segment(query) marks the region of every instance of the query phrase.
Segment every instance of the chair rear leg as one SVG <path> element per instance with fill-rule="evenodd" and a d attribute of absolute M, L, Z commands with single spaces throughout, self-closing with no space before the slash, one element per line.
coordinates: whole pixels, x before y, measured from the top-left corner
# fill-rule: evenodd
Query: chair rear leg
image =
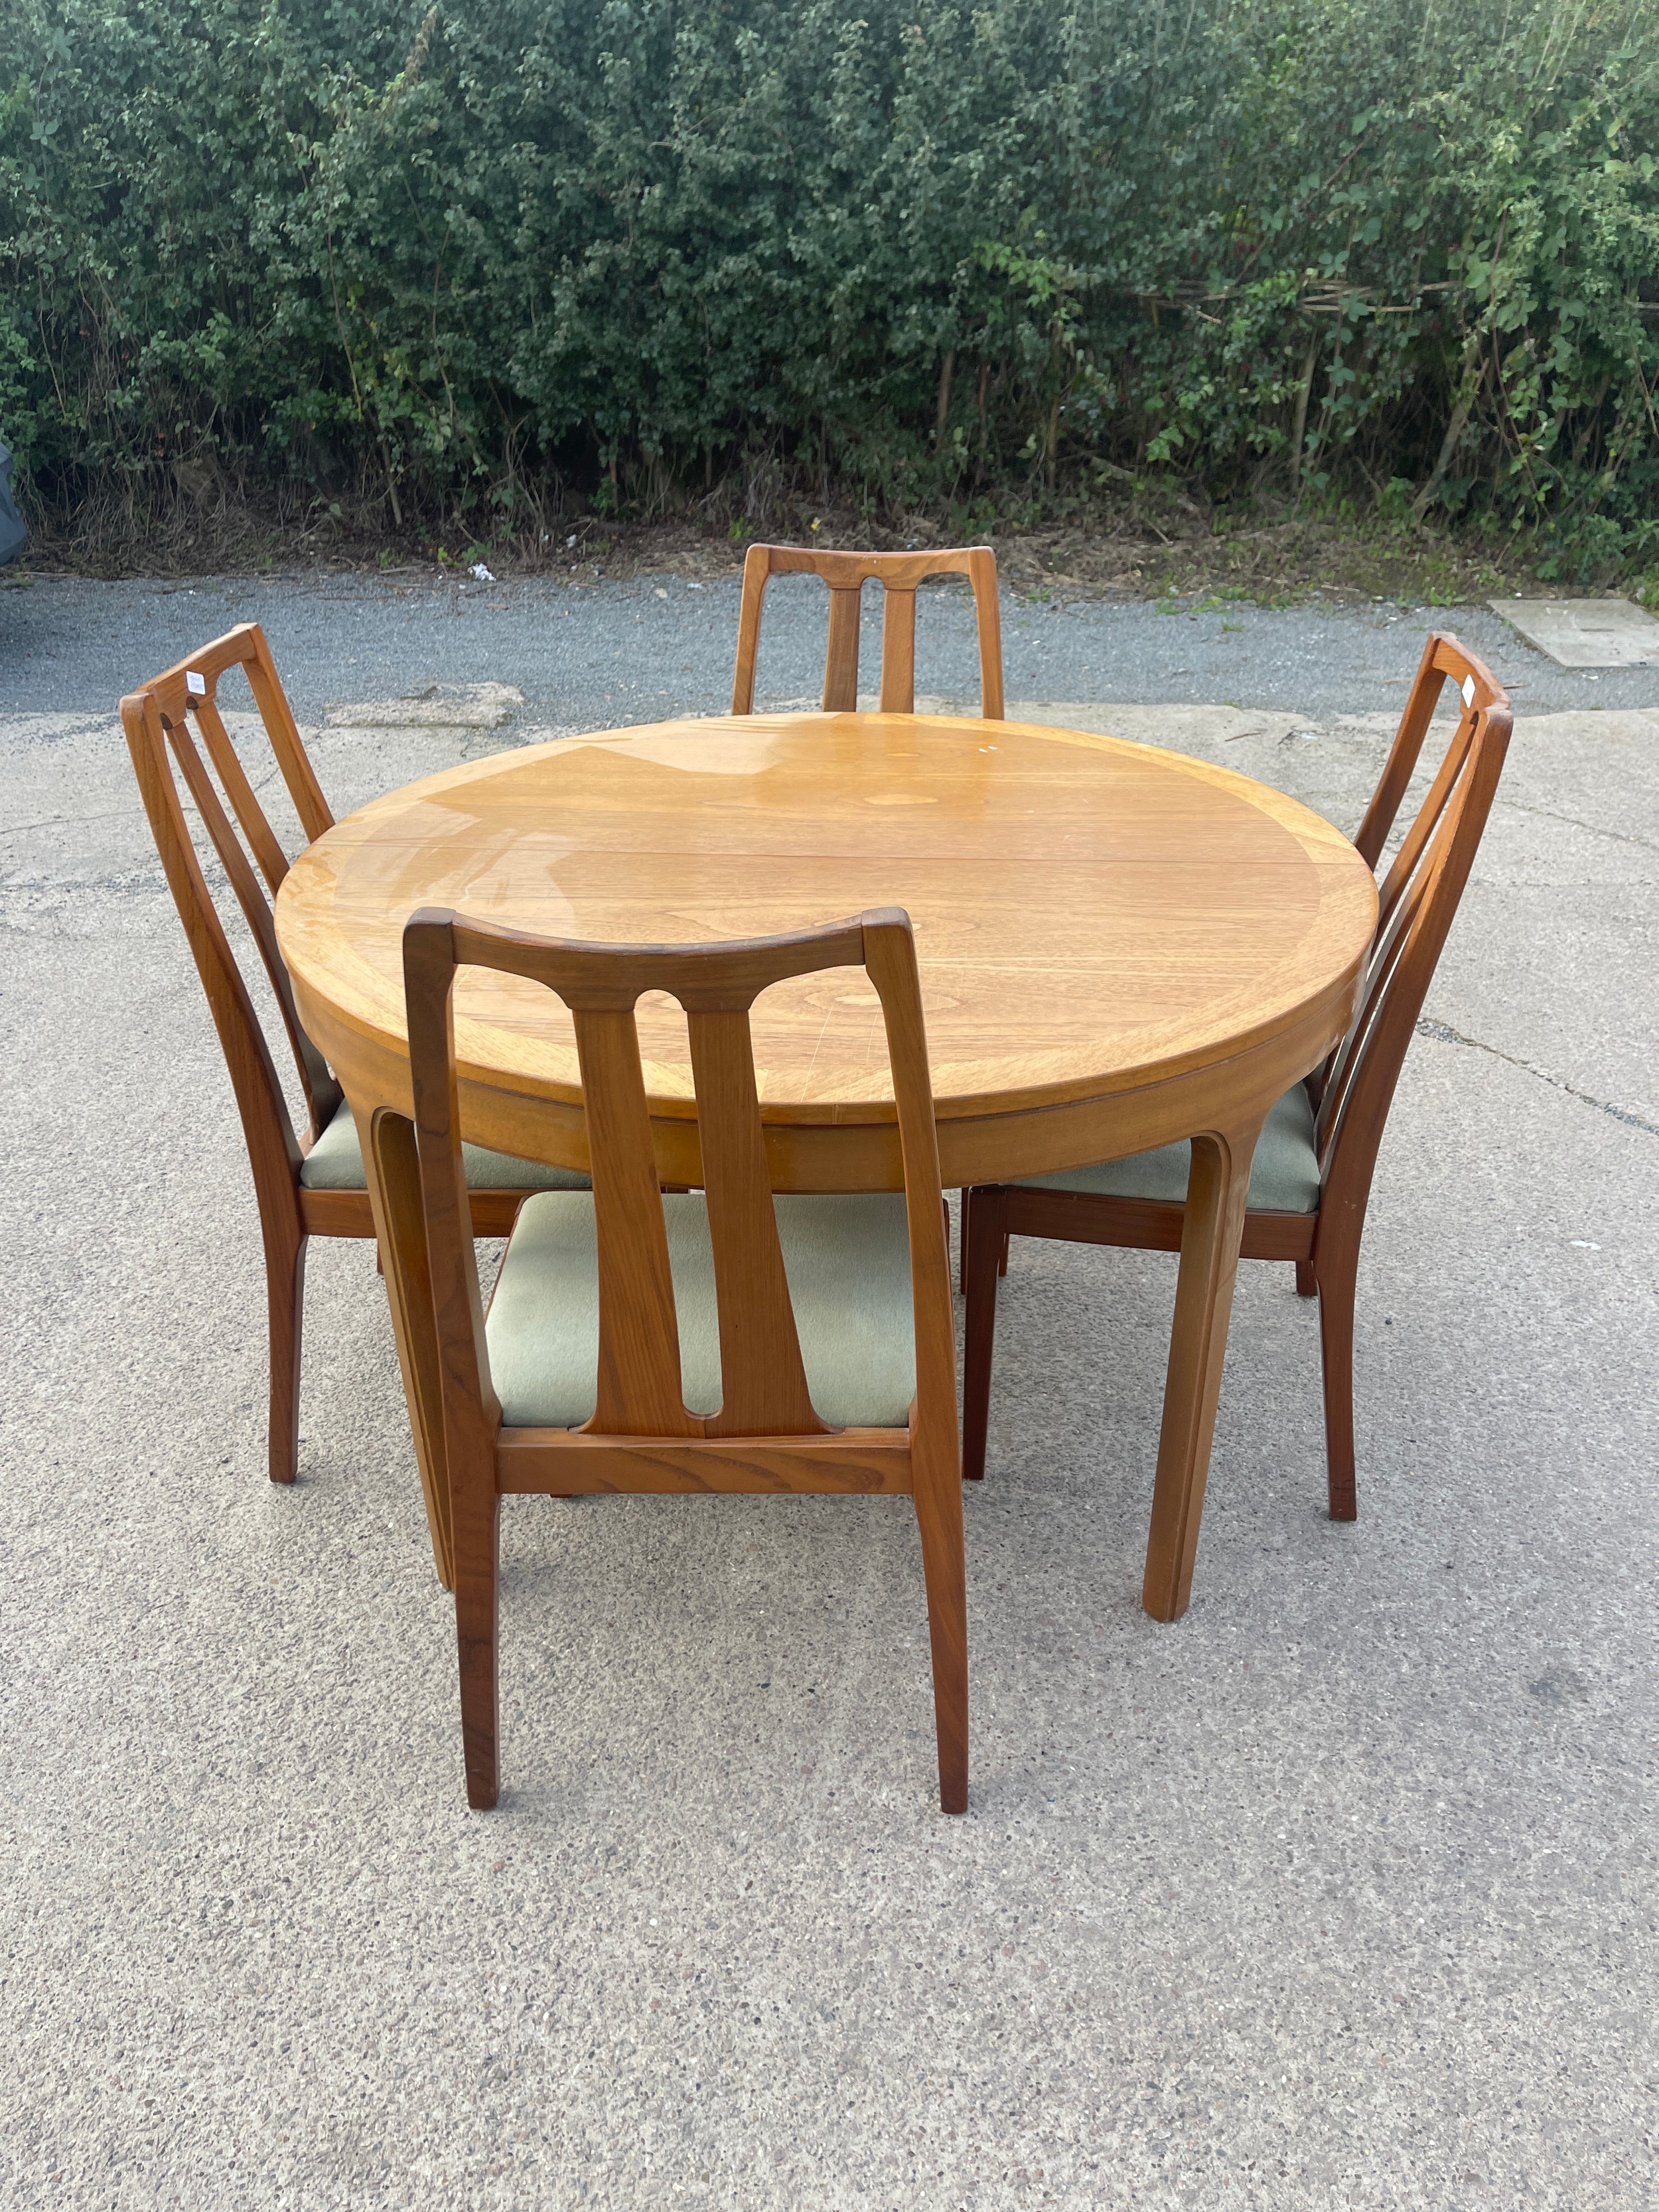
<path fill-rule="evenodd" d="M 963 1390 L 963 1474 L 965 1480 L 982 1480 L 985 1470 L 1000 1261 L 1006 1243 L 1006 1200 L 997 1189 L 975 1189 L 963 1194 L 964 1287 L 966 1300 Z"/>
<path fill-rule="evenodd" d="M 929 1626 L 941 1810 L 960 1814 L 967 1810 L 969 1765 L 965 1569 L 960 1469 L 953 1452 L 931 1453 L 919 1449 L 914 1460 L 914 1501 L 921 1546 Z"/>
<path fill-rule="evenodd" d="M 1322 1255 L 1318 1273 L 1329 1512 L 1334 1521 L 1353 1521 L 1357 1516 L 1357 1503 L 1353 1412 L 1353 1346 L 1358 1252 L 1328 1260 Z"/>
<path fill-rule="evenodd" d="M 296 1480 L 304 1279 L 307 1237 L 302 1233 L 266 1239 L 270 1384 L 268 1455 L 270 1480 L 290 1485 Z"/>
<path fill-rule="evenodd" d="M 499 1558 L 500 1499 L 492 1494 L 477 1500 L 456 1498 L 454 1516 L 455 1601 L 463 1744 L 468 1802 L 472 1809 L 491 1809 L 497 1804 L 499 1784 L 498 1736 Z"/>
<path fill-rule="evenodd" d="M 1294 1263 L 1297 1292 L 1303 1298 L 1311 1298 L 1318 1295 L 1318 1281 L 1312 1260 L 1298 1260 Z"/>

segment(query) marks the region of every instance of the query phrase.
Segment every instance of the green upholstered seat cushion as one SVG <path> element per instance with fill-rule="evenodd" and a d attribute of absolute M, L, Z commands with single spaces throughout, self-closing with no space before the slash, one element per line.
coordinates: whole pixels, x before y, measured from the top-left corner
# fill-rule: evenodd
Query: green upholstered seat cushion
<path fill-rule="evenodd" d="M 914 1328 L 905 1202 L 900 1194 L 776 1196 L 775 1211 L 809 1389 L 819 1417 L 835 1426 L 904 1426 L 915 1391 Z M 574 1427 L 591 1419 L 596 1406 L 598 1345 L 597 1265 L 593 1205 L 587 1194 L 536 1195 L 520 1210 L 487 1314 L 486 1337 L 492 1377 L 508 1426 Z M 697 1416 L 716 1413 L 722 1396 L 712 1255 L 704 1198 L 695 1193 L 665 1196 L 663 1202 L 678 1315 L 684 1403 Z"/>
<path fill-rule="evenodd" d="M 301 1165 L 301 1186 L 316 1189 L 365 1190 L 366 1182 L 355 1119 L 348 1104 L 343 1102 Z M 588 1178 L 581 1173 L 544 1164 L 519 1159 L 470 1144 L 462 1145 L 468 1185 L 476 1189 L 585 1190 L 590 1187 Z"/>
<path fill-rule="evenodd" d="M 1252 1209 L 1307 1214 L 1317 1211 L 1320 1187 L 1313 1109 L 1304 1085 L 1298 1083 L 1275 1104 L 1267 1120 L 1254 1157 L 1247 1202 Z M 1099 1164 L 1024 1179 L 1029 1187 L 1182 1203 L 1186 1200 L 1191 1146 L 1183 1141 L 1145 1153 Z"/>

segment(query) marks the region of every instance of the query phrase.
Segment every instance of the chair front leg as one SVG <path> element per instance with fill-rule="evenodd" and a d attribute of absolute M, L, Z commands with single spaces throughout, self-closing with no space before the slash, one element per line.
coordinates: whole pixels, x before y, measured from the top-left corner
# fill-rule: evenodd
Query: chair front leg
<path fill-rule="evenodd" d="M 493 1488 L 493 1468 L 488 1490 L 463 1475 L 454 1499 L 455 1607 L 464 1758 L 468 1802 L 472 1809 L 491 1809 L 497 1802 L 499 1785 L 498 1737 L 499 1560 L 500 1501 Z"/>
<path fill-rule="evenodd" d="M 949 1814 L 967 1811 L 969 1778 L 967 1645 L 964 1542 L 960 1474 L 954 1449 L 921 1435 L 913 1444 L 913 1498 L 921 1547 L 928 1615 L 941 1810 Z"/>
<path fill-rule="evenodd" d="M 964 1192 L 963 1218 L 965 1314 L 963 1437 L 963 1476 L 968 1480 L 982 1480 L 985 1470 L 1000 1262 L 1007 1242 L 1008 1199 L 1004 1190 L 994 1186 Z"/>
<path fill-rule="evenodd" d="M 407 1117 L 387 1111 L 357 1118 L 380 1254 L 385 1260 L 385 1280 L 438 1577 L 446 1589 L 454 1588 L 449 1484 L 446 1464 L 440 1366 L 414 1129 Z"/>

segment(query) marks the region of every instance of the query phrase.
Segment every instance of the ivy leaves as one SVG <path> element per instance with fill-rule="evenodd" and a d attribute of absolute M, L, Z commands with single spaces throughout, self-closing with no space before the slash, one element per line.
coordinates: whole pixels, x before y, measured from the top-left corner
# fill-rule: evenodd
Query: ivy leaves
<path fill-rule="evenodd" d="M 135 482 L 198 448 L 246 471 L 383 488 L 394 510 L 499 505 L 558 480 L 644 501 L 742 464 L 837 472 L 877 501 L 1048 499 L 1115 468 L 1375 494 L 1393 512 L 1445 511 L 1555 532 L 1569 564 L 1648 559 L 1659 454 L 1659 12 L 1634 0 L 0 0 L 0 426 L 29 466 L 78 481 L 123 471 Z"/>

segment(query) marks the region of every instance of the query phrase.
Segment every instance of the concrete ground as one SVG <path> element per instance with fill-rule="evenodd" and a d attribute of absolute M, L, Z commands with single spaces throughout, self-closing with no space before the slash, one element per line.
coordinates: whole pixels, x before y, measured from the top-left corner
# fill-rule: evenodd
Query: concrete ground
<path fill-rule="evenodd" d="M 1486 843 L 1400 1089 L 1373 1197 L 1358 1315 L 1360 1521 L 1324 1518 L 1316 1317 L 1281 1267 L 1243 1270 L 1191 1613 L 1161 1628 L 1137 1604 L 1174 1269 L 1164 1257 L 1017 1245 L 1003 1302 L 989 1480 L 967 1499 L 974 1703 L 971 1813 L 936 1813 L 920 1565 L 908 1512 L 893 1501 L 510 1503 L 505 1516 L 504 1802 L 469 1815 L 461 1790 L 451 1617 L 433 1576 L 383 1297 L 366 1248 L 319 1244 L 310 1263 L 301 1481 L 289 1493 L 264 1480 L 262 1281 L 250 1183 L 222 1060 L 136 800 L 112 708 L 118 690 L 246 612 L 265 622 L 337 810 L 469 751 L 724 702 L 736 588 L 664 580 L 592 590 L 46 584 L 0 596 L 0 902 L 4 969 L 4 1810 L 0 1815 L 0 2203 L 37 2208 L 828 2207 L 1645 2208 L 1656 2188 L 1656 1553 L 1659 673 L 1559 671 L 1478 610 L 1439 612 L 1511 681 L 1522 720 Z M 1009 605 L 1010 696 L 1227 762 L 1356 823 L 1431 617 L 1418 609 L 1161 615 L 1146 607 Z M 807 597 L 779 595 L 762 685 L 810 695 L 823 630 Z M 965 696 L 968 611 L 945 594 L 924 609 L 922 689 Z M 399 696 L 406 706 L 324 726 L 326 708 Z"/>

